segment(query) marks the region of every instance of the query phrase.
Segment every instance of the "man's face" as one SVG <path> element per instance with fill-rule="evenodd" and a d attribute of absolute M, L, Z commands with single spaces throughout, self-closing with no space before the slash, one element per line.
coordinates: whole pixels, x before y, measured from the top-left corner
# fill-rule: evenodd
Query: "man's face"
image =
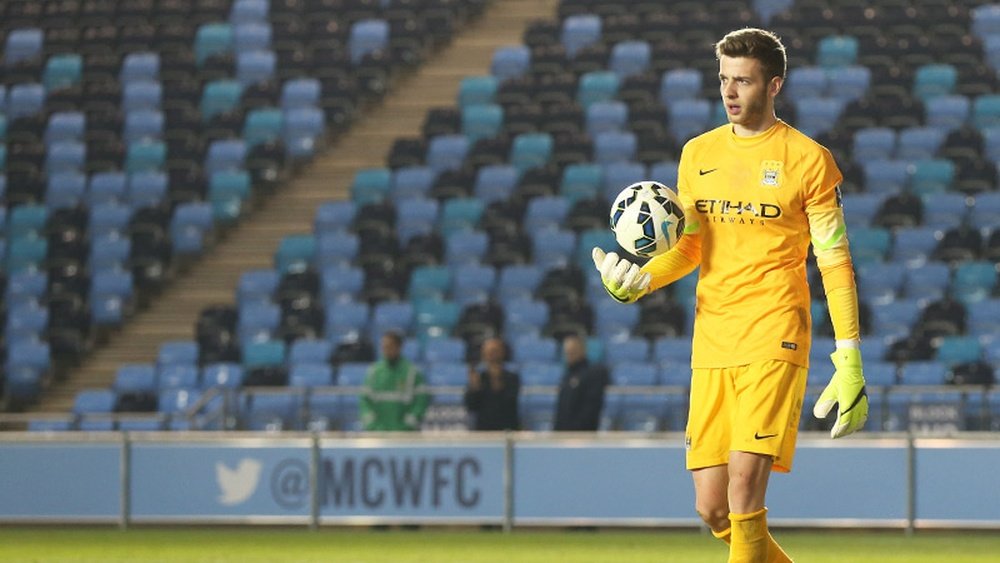
<path fill-rule="evenodd" d="M 752 131 L 759 131 L 767 118 L 773 115 L 773 99 L 781 85 L 781 79 L 777 77 L 766 83 L 761 63 L 757 59 L 722 55 L 720 59 L 720 69 L 719 74 L 721 94 L 729 121 L 733 125 Z"/>
<path fill-rule="evenodd" d="M 484 341 L 481 348 L 481 358 L 484 362 L 491 363 L 499 363 L 504 361 L 504 352 L 502 342 L 496 339 L 489 339 Z"/>
<path fill-rule="evenodd" d="M 395 361 L 399 359 L 401 350 L 401 347 L 394 338 L 385 335 L 381 340 L 381 350 L 383 359 L 390 361 Z"/>
<path fill-rule="evenodd" d="M 570 337 L 564 340 L 563 345 L 563 355 L 567 364 L 575 364 L 584 358 L 584 349 L 580 338 Z"/>

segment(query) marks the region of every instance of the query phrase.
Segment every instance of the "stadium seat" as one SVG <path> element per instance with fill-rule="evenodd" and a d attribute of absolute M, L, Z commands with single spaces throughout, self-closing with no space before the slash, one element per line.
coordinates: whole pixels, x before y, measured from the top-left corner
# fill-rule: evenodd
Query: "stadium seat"
<path fill-rule="evenodd" d="M 351 61 L 354 65 L 358 65 L 366 55 L 379 51 L 383 51 L 388 47 L 389 33 L 389 25 L 385 20 L 371 19 L 355 22 L 351 27 L 347 45 Z"/>
<path fill-rule="evenodd" d="M 530 67 L 531 61 L 531 51 L 527 46 L 521 45 L 507 46 L 496 49 L 491 60 L 490 73 L 494 76 L 501 82 L 524 75 Z"/>
<path fill-rule="evenodd" d="M 665 71 L 661 78 L 659 94 L 658 98 L 663 106 L 670 107 L 675 101 L 694 99 L 700 96 L 702 89 L 702 74 L 697 70 L 686 68 L 679 68 Z"/>
<path fill-rule="evenodd" d="M 514 340 L 512 347 L 512 360 L 519 362 L 527 362 L 531 361 L 546 362 L 552 362 L 557 360 L 558 354 L 558 346 L 555 340 L 550 338 L 540 338 L 533 336 L 525 336 Z"/>
<path fill-rule="evenodd" d="M 437 174 L 449 170 L 460 169 L 471 144 L 465 135 L 440 135 L 431 139 L 427 149 L 426 164 Z"/>
<path fill-rule="evenodd" d="M 951 189 L 957 175 L 956 167 L 953 161 L 946 159 L 922 159 L 916 161 L 913 166 L 913 172 L 910 178 L 910 190 L 917 195 L 940 194 Z M 925 205 L 925 210 L 932 213 L 937 210 L 937 205 Z"/>
<path fill-rule="evenodd" d="M 7 99 L 6 108 L 6 118 L 12 121 L 20 117 L 32 116 L 41 113 L 43 109 L 46 95 L 44 88 L 41 84 L 35 84 L 24 83 L 11 86 Z"/>
<path fill-rule="evenodd" d="M 480 139 L 498 136 L 503 123 L 503 110 L 501 106 L 494 104 L 471 104 L 462 107 L 461 124 L 462 133 L 467 136 L 472 143 Z"/>
<path fill-rule="evenodd" d="M 239 388 L 242 384 L 244 373 L 241 365 L 233 363 L 213 363 L 205 365 L 202 369 L 201 379 L 202 387 L 205 389 L 216 387 L 227 388 Z"/>
<path fill-rule="evenodd" d="M 170 227 L 170 236 L 173 252 L 177 255 L 198 255 L 202 253 L 207 243 L 206 239 L 213 229 L 213 213 L 211 204 L 201 203 L 185 203 L 177 206 L 171 218 Z"/>
<path fill-rule="evenodd" d="M 122 84 L 137 81 L 158 81 L 161 65 L 160 54 L 153 52 L 130 52 L 125 55 L 119 75 L 119 80 Z"/>
<path fill-rule="evenodd" d="M 668 128 L 674 139 L 681 143 L 705 131 L 708 127 L 711 115 L 712 107 L 711 103 L 703 99 L 680 99 L 673 102 L 667 106 L 669 117 Z"/>
<path fill-rule="evenodd" d="M 196 63 L 200 66 L 212 55 L 232 53 L 234 48 L 234 31 L 232 25 L 228 23 L 207 23 L 198 27 L 195 33 L 194 48 Z"/>
<path fill-rule="evenodd" d="M 893 129 L 884 127 L 858 129 L 853 136 L 852 156 L 854 161 L 862 164 L 874 160 L 888 160 L 892 158 L 896 149 L 896 133 Z"/>
<path fill-rule="evenodd" d="M 859 47 L 859 43 L 856 37 L 850 36 L 842 36 L 833 35 L 822 38 L 817 45 L 817 50 L 816 61 L 819 66 L 829 69 L 846 66 L 853 65 L 857 59 Z"/>
<path fill-rule="evenodd" d="M 330 365 L 313 363 L 307 363 L 305 364 L 293 364 L 290 370 L 289 379 L 289 386 L 293 388 L 300 387 L 310 388 L 313 387 L 325 387 L 332 386 L 334 381 L 333 369 Z"/>
<path fill-rule="evenodd" d="M 934 361 L 913 361 L 902 364 L 899 380 L 901 384 L 910 385 L 943 385 L 945 382 L 945 378 L 947 370 L 946 366 L 942 363 Z"/>
<path fill-rule="evenodd" d="M 613 100 L 617 94 L 620 84 L 620 79 L 615 73 L 607 71 L 593 71 L 585 74 L 580 78 L 576 95 L 576 100 L 583 109 L 587 109 L 593 103 Z"/>
<path fill-rule="evenodd" d="M 4 63 L 8 66 L 12 66 L 17 63 L 37 58 L 41 56 L 43 47 L 44 38 L 42 29 L 36 28 L 23 28 L 11 30 L 6 39 L 4 53 Z"/>
<path fill-rule="evenodd" d="M 806 98 L 814 98 L 826 96 L 829 84 L 827 71 L 822 68 L 815 66 L 800 66 L 788 70 L 785 91 L 791 99 Z"/>
<path fill-rule="evenodd" d="M 608 68 L 622 80 L 634 75 L 641 74 L 646 71 L 650 64 L 652 51 L 649 43 L 642 41 L 623 41 L 614 45 L 611 52 Z"/>
<path fill-rule="evenodd" d="M 275 53 L 270 51 L 259 50 L 246 52 L 239 51 L 236 57 L 236 79 L 245 87 L 270 80 L 275 76 L 277 61 Z"/>
<path fill-rule="evenodd" d="M 913 94 L 920 99 L 925 100 L 939 96 L 950 95 L 954 92 L 958 79 L 958 70 L 951 64 L 928 64 L 917 69 L 914 77 Z"/>
<path fill-rule="evenodd" d="M 548 162 L 552 154 L 554 143 L 551 135 L 544 133 L 527 133 L 516 136 L 513 141 L 510 153 L 510 164 L 517 168 L 522 173 L 530 169 L 543 166 Z"/>
<path fill-rule="evenodd" d="M 565 49 L 568 58 L 573 58 L 581 50 L 599 40 L 602 32 L 602 23 L 600 17 L 590 14 L 576 15 L 564 19 L 560 37 L 560 42 Z"/>
<path fill-rule="evenodd" d="M 977 338 L 970 336 L 945 336 L 941 341 L 937 348 L 936 360 L 952 367 L 958 364 L 978 361 L 982 359 L 983 355 L 981 344 Z"/>
<path fill-rule="evenodd" d="M 556 229 L 552 229 L 534 233 L 532 240 L 532 252 L 533 262 L 542 268 L 549 269 L 556 267 L 563 267 L 569 264 L 573 253 L 577 245 L 577 235 L 571 231 Z"/>
<path fill-rule="evenodd" d="M 931 98 L 925 101 L 924 105 L 925 111 L 925 124 L 945 131 L 952 131 L 962 126 L 968 119 L 971 112 L 971 102 L 967 97 L 959 95 L 945 95 Z"/>
<path fill-rule="evenodd" d="M 157 365 L 161 367 L 178 364 L 187 365 L 193 365 L 197 363 L 198 359 L 198 347 L 196 342 L 184 340 L 182 341 L 171 341 L 161 344 L 157 357 Z"/>
<path fill-rule="evenodd" d="M 982 130 L 987 128 L 1000 126 L 1000 95 L 989 94 L 979 96 L 973 101 L 971 116 L 971 124 L 975 127 Z"/>
<path fill-rule="evenodd" d="M 458 98 L 459 106 L 463 108 L 474 105 L 478 105 L 493 104 L 499 81 L 495 76 L 470 76 L 462 79 L 459 88 Z"/>
<path fill-rule="evenodd" d="M 984 261 L 973 261 L 959 264 L 955 271 L 951 292 L 953 296 L 967 304 L 973 304 L 988 298 L 997 285 L 997 265 L 990 262 Z"/>
<path fill-rule="evenodd" d="M 905 293 L 908 298 L 915 299 L 935 300 L 941 298 L 947 291 L 951 275 L 951 271 L 946 264 L 934 262 L 908 270 L 905 288 Z"/>
<path fill-rule="evenodd" d="M 477 172 L 473 188 L 473 195 L 487 204 L 497 201 L 507 200 L 512 194 L 519 179 L 519 172 L 514 166 L 505 165 L 490 165 L 481 167 Z"/>
<path fill-rule="evenodd" d="M 861 99 L 868 93 L 871 83 L 871 71 L 868 67 L 857 65 L 833 67 L 827 70 L 829 82 L 828 96 L 846 103 Z"/>
<path fill-rule="evenodd" d="M 919 126 L 921 127 L 910 127 L 900 130 L 898 134 L 897 150 L 894 157 L 904 160 L 933 159 L 943 144 L 946 135 L 939 128 Z"/>

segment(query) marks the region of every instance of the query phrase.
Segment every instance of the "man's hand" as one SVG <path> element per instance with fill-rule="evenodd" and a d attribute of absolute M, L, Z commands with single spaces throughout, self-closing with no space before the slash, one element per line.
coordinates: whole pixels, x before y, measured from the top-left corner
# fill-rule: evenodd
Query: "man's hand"
<path fill-rule="evenodd" d="M 831 431 L 832 439 L 845 436 L 862 429 L 867 419 L 869 406 L 862 369 L 861 351 L 856 348 L 838 348 L 831 356 L 835 369 L 835 373 L 815 404 L 813 410 L 814 416 L 821 419 L 826 417 L 836 402 L 838 406 L 837 419 Z"/>
<path fill-rule="evenodd" d="M 639 266 L 624 258 L 619 258 L 615 252 L 605 253 L 602 249 L 595 247 L 592 252 L 595 265 L 601 276 L 603 285 L 611 297 L 622 303 L 631 303 L 648 293 L 651 277 L 649 273 L 641 273 Z"/>

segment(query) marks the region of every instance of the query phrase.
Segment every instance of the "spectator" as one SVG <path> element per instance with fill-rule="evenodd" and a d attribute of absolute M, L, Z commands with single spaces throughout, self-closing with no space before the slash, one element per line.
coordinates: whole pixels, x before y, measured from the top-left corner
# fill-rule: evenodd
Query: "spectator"
<path fill-rule="evenodd" d="M 470 366 L 467 387 L 464 397 L 464 403 L 469 412 L 475 414 L 475 430 L 516 430 L 520 428 L 518 408 L 518 401 L 521 383 L 519 375 L 509 370 L 505 366 L 507 351 L 505 343 L 500 338 L 489 338 L 483 342 L 481 349 L 482 368 L 477 369 Z"/>
<path fill-rule="evenodd" d="M 398 332 L 390 331 L 382 335 L 381 344 L 382 359 L 374 363 L 369 369 L 365 379 L 364 388 L 360 402 L 360 415 L 363 428 L 367 431 L 418 431 L 429 402 L 429 397 L 424 387 L 424 378 L 417 368 L 408 360 L 401 357 L 402 337 Z"/>
<path fill-rule="evenodd" d="M 555 431 L 594 431 L 598 429 L 604 400 L 605 388 L 608 384 L 608 373 L 602 366 L 591 365 L 587 359 L 585 343 L 579 336 L 572 335 L 563 339 L 563 354 L 566 365 L 566 369 L 560 384 L 554 427 Z"/>

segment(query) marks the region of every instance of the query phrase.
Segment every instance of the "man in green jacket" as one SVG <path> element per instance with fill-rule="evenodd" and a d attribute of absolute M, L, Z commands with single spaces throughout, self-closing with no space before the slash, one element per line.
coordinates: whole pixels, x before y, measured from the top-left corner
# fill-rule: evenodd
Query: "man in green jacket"
<path fill-rule="evenodd" d="M 381 344 L 382 359 L 373 364 L 369 369 L 365 379 L 365 387 L 360 399 L 360 412 L 362 427 L 367 431 L 416 431 L 420 429 L 421 422 L 429 403 L 430 398 L 426 391 L 424 378 L 415 365 L 401 356 L 402 337 L 398 332 L 390 331 L 382 335 Z"/>

